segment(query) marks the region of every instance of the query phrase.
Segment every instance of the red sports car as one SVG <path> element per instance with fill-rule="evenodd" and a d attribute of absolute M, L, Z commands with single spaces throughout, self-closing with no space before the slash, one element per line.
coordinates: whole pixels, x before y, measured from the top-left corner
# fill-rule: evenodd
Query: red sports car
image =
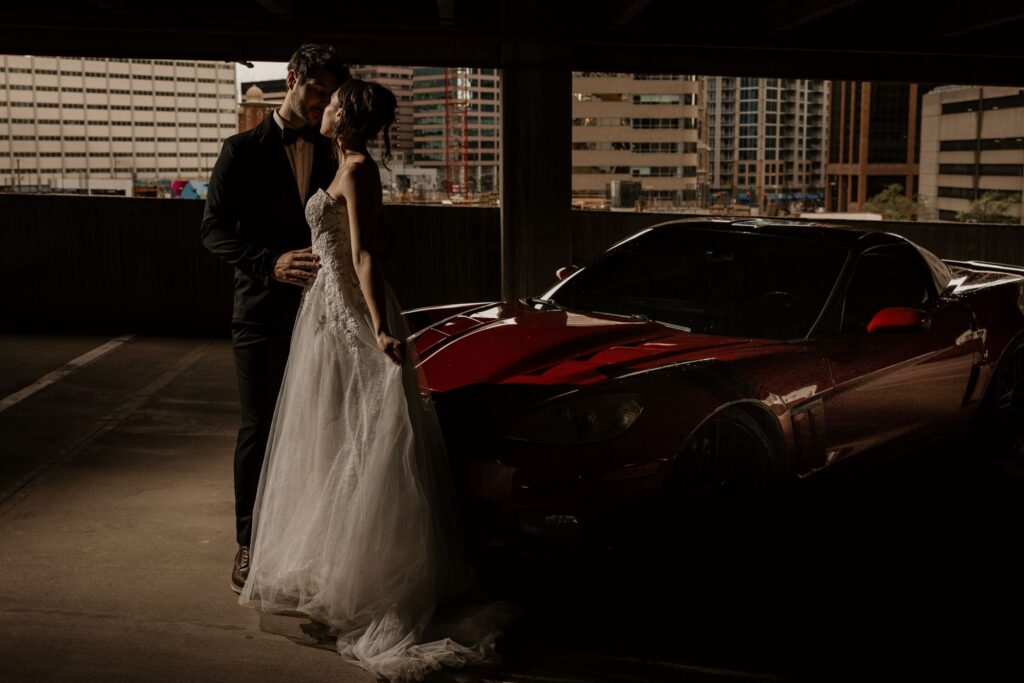
<path fill-rule="evenodd" d="M 756 220 L 690 219 L 657 224 L 615 245 L 586 267 L 559 271 L 561 280 L 541 297 L 409 312 L 413 325 L 436 319 L 413 335 L 465 502 L 467 527 L 480 544 L 530 552 L 606 537 L 685 501 L 723 491 L 757 490 L 784 480 L 801 478 L 871 452 L 893 453 L 974 424 L 992 448 L 1021 449 L 1024 423 L 1024 268 L 989 263 L 945 261 L 895 234 L 820 224 Z"/>

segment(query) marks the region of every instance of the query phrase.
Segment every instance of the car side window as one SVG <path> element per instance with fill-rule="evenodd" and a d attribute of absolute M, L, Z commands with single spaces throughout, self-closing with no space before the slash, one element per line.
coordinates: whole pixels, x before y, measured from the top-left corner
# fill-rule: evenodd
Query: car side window
<path fill-rule="evenodd" d="M 842 332 L 853 332 L 864 331 L 871 320 L 881 309 L 888 307 L 920 307 L 926 304 L 934 294 L 934 286 L 926 265 L 918 252 L 910 245 L 892 245 L 871 249 L 861 254 L 847 289 L 844 306 Z"/>

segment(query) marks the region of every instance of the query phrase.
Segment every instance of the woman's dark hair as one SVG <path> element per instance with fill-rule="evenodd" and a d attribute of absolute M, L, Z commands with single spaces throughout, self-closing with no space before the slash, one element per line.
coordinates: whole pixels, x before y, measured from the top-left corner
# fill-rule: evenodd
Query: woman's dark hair
<path fill-rule="evenodd" d="M 287 69 L 296 73 L 298 83 L 305 83 L 310 76 L 320 71 L 326 71 L 333 74 L 339 84 L 351 79 L 351 75 L 347 66 L 341 62 L 334 47 L 330 45 L 308 43 L 300 46 L 291 57 Z"/>
<path fill-rule="evenodd" d="M 342 84 L 337 91 L 338 102 L 342 109 L 341 119 L 333 135 L 334 149 L 336 156 L 338 150 L 353 145 L 369 145 L 383 129 L 383 149 L 381 161 L 386 169 L 391 156 L 390 128 L 395 119 L 397 104 L 394 94 L 385 87 L 375 82 L 369 82 L 357 79 L 351 79 Z"/>

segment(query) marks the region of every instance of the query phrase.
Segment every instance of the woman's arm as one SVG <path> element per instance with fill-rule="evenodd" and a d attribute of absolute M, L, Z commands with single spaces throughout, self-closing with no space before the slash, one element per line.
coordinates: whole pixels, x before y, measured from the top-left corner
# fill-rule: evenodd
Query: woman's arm
<path fill-rule="evenodd" d="M 360 165 L 344 169 L 340 176 L 340 191 L 346 201 L 350 228 L 350 238 L 353 263 L 367 307 L 370 313 L 374 332 L 378 339 L 378 346 L 398 364 L 404 360 L 400 341 L 394 338 L 388 326 L 383 276 L 376 257 L 379 238 L 378 222 L 379 210 L 379 201 L 375 193 L 379 192 L 379 181 L 371 169 Z"/>

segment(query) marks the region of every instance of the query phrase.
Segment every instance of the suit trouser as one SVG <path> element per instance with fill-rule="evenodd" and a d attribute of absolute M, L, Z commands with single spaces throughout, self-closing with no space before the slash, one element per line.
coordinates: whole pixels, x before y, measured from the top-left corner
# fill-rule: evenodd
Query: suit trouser
<path fill-rule="evenodd" d="M 236 444 L 234 467 L 236 529 L 238 545 L 250 545 L 253 510 L 272 419 L 289 352 L 291 329 L 273 329 L 236 322 L 232 324 L 233 352 L 237 375 L 242 417 Z"/>

